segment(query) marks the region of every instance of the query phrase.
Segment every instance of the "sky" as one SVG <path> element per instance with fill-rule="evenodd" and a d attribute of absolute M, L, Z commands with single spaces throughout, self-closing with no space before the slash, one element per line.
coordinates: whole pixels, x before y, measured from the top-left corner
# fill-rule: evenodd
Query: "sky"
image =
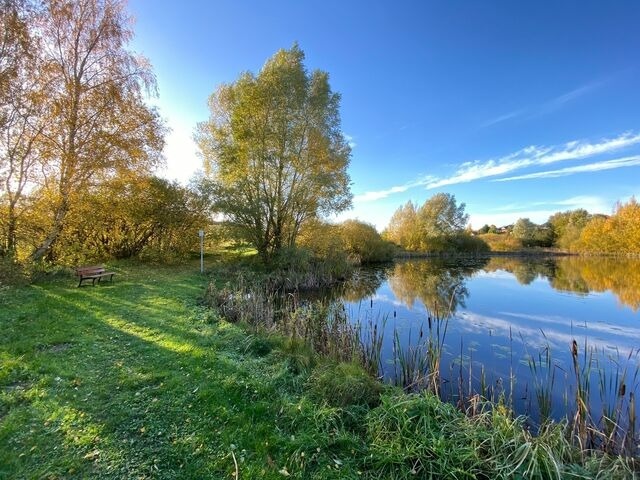
<path fill-rule="evenodd" d="M 594 213 L 611 214 L 616 203 L 640 194 L 640 1 L 596 1 L 346 1 L 323 0 L 293 1 L 198 1 L 130 0 L 128 8 L 135 20 L 131 49 L 149 58 L 157 77 L 159 96 L 153 101 L 171 129 L 165 150 L 167 167 L 160 174 L 184 183 L 202 166 L 192 137 L 197 123 L 208 119 L 207 97 L 223 82 L 234 82 L 242 71 L 258 72 L 272 54 L 297 42 L 306 55 L 306 68 L 328 71 L 332 90 L 340 93 L 342 128 L 353 149 L 349 169 L 354 197 L 353 208 L 335 219 L 358 218 L 383 230 L 395 210 L 408 201 L 420 204 L 438 192 L 450 193 L 465 206 L 474 229 L 486 224 L 507 225 L 523 217 L 542 224 L 554 212 L 582 208 Z"/>

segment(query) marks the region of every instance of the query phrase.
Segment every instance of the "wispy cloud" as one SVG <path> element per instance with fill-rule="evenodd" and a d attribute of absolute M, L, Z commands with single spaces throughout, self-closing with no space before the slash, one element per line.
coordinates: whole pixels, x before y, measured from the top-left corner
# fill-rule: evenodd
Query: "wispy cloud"
<path fill-rule="evenodd" d="M 531 117 L 539 116 L 540 115 L 550 113 L 560 108 L 566 104 L 595 90 L 606 84 L 608 80 L 604 80 L 600 81 L 596 81 L 586 84 L 550 100 L 539 106 L 536 110 L 532 112 Z"/>
<path fill-rule="evenodd" d="M 609 153 L 627 147 L 640 144 L 640 134 L 628 132 L 613 138 L 606 138 L 595 142 L 574 140 L 560 145 L 550 146 L 529 146 L 510 154 L 494 159 L 463 163 L 450 177 L 421 176 L 413 181 L 376 191 L 365 192 L 354 197 L 354 202 L 369 202 L 382 199 L 394 194 L 405 192 L 413 188 L 422 187 L 429 189 L 487 179 L 495 181 L 504 181 L 528 178 L 542 178 L 556 176 L 569 175 L 573 173 L 588 172 L 634 166 L 640 164 L 635 156 L 581 166 L 509 177 L 505 178 L 497 178 L 526 168 L 539 167 L 565 161 L 578 160 Z"/>
<path fill-rule="evenodd" d="M 596 81 L 588 83 L 556 97 L 536 106 L 518 109 L 508 113 L 497 116 L 482 123 L 480 127 L 485 128 L 512 119 L 521 117 L 526 118 L 533 118 L 550 113 L 559 109 L 566 104 L 595 90 L 607 83 L 609 79 Z"/>
<path fill-rule="evenodd" d="M 344 137 L 347 142 L 347 143 L 351 149 L 354 149 L 357 145 L 353 136 L 346 134 L 344 134 Z"/>
<path fill-rule="evenodd" d="M 499 116 L 488 120 L 481 124 L 480 127 L 485 128 L 508 120 L 514 118 L 519 117 L 526 113 L 528 109 L 519 109 Z"/>
<path fill-rule="evenodd" d="M 584 208 L 590 211 L 601 211 L 610 207 L 611 201 L 600 196 L 588 195 L 579 195 L 570 198 L 555 200 L 541 201 L 521 203 L 513 203 L 497 207 L 490 210 L 492 212 L 509 212 L 513 213 L 522 210 L 528 210 L 533 208 L 546 207 L 560 207 L 568 209 Z"/>
<path fill-rule="evenodd" d="M 545 171 L 497 179 L 494 179 L 495 182 L 501 182 L 528 179 L 551 178 L 566 176 L 578 173 L 593 172 L 615 169 L 619 168 L 636 166 L 640 165 L 640 156 L 631 156 L 612 160 L 598 162 L 582 165 L 554 170 Z"/>
<path fill-rule="evenodd" d="M 614 138 L 606 139 L 596 143 L 580 141 L 572 141 L 559 146 L 530 146 L 503 157 L 482 162 L 468 162 L 463 164 L 452 176 L 435 180 L 427 184 L 426 188 L 431 189 L 504 175 L 520 169 L 536 166 L 546 165 L 562 161 L 581 159 L 610 152 L 625 147 L 640 143 L 640 134 L 626 133 Z"/>
<path fill-rule="evenodd" d="M 402 193 L 412 188 L 420 186 L 426 186 L 435 179 L 431 176 L 425 176 L 427 177 L 422 177 L 414 181 L 397 186 L 393 186 L 387 189 L 376 191 L 370 191 L 354 196 L 354 202 L 366 202 L 378 200 L 385 198 L 393 194 Z"/>

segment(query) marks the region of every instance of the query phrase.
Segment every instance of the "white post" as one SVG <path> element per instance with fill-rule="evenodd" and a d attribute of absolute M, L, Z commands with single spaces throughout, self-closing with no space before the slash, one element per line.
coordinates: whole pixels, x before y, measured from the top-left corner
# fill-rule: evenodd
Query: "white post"
<path fill-rule="evenodd" d="M 204 262 L 203 258 L 204 242 L 204 230 L 199 230 L 200 244 L 200 269 L 201 273 L 204 273 Z"/>

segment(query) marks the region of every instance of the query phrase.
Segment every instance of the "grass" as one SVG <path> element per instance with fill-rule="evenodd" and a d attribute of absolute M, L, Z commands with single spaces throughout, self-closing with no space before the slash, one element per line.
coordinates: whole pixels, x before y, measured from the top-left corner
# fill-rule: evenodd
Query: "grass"
<path fill-rule="evenodd" d="M 288 460 L 301 448 L 299 419 L 317 415 L 316 409 L 295 393 L 299 388 L 279 357 L 266 355 L 263 348 L 248 345 L 246 333 L 237 326 L 214 320 L 212 312 L 196 303 L 207 283 L 194 265 L 170 268 L 117 264 L 114 285 L 77 288 L 73 278 L 64 276 L 32 286 L 2 290 L 0 319 L 0 478 L 233 478 L 235 471 L 234 457 L 244 478 L 282 478 L 281 469 L 293 469 Z M 314 464 L 333 468 L 318 478 L 339 478 L 330 449 L 333 441 L 329 437 L 313 445 Z M 326 429 L 327 419 L 317 418 L 313 422 Z"/>
<path fill-rule="evenodd" d="M 199 274 L 197 263 L 167 267 L 122 262 L 110 265 L 117 273 L 113 284 L 78 288 L 72 276 L 61 274 L 29 286 L 3 287 L 0 297 L 0 478 L 222 478 L 266 479 L 445 478 L 595 478 L 599 472 L 613 472 L 608 478 L 633 478 L 627 465 L 604 455 L 583 460 L 552 430 L 533 439 L 518 421 L 495 409 L 470 418 L 428 393 L 405 395 L 397 389 L 373 385 L 359 367 L 322 360 L 301 340 L 266 335 L 227 322 L 199 303 L 209 279 Z M 218 262 L 209 272 L 221 286 L 228 272 Z"/>

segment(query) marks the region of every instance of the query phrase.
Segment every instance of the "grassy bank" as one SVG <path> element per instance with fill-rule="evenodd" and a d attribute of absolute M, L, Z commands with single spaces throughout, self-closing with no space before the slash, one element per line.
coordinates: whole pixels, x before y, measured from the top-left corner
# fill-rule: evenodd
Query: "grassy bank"
<path fill-rule="evenodd" d="M 78 289 L 72 276 L 61 275 L 30 286 L 2 288 L 0 298 L 0 478 L 486 478 L 595 478 L 598 472 L 606 472 L 606 477 L 631 478 L 632 473 L 624 464 L 602 456 L 585 458 L 565 445 L 558 430 L 537 438 L 531 437 L 520 424 L 498 409 L 470 419 L 430 395 L 406 395 L 372 381 L 358 366 L 322 361 L 299 342 L 247 332 L 240 325 L 230 324 L 199 304 L 208 280 L 197 272 L 197 264 L 167 267 L 122 263 L 113 265 L 117 275 L 113 284 Z M 218 262 L 209 272 L 222 285 L 229 271 Z"/>

